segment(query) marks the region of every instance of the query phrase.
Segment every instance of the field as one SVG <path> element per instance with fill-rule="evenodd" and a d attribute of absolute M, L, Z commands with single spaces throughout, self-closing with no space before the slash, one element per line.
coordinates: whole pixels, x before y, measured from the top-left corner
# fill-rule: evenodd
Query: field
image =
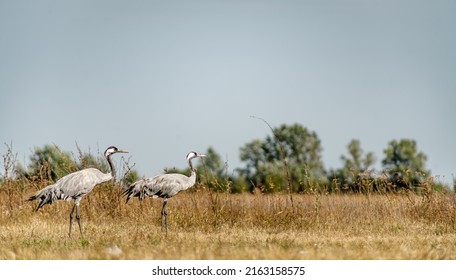
<path fill-rule="evenodd" d="M 454 194 L 429 193 L 424 195 L 410 193 L 374 195 L 360 194 L 292 194 L 228 194 L 211 192 L 201 184 L 168 200 L 169 232 L 167 236 L 162 232 L 160 219 L 161 199 L 132 200 L 126 205 L 121 190 L 109 183 L 97 187 L 81 202 L 81 218 L 84 235 L 81 239 L 76 221 L 74 222 L 72 236 L 68 237 L 69 214 L 73 202 L 58 201 L 35 212 L 36 202 L 25 201 L 40 187 L 26 187 L 16 182 L 4 184 L 0 191 L 0 259 L 45 259 L 189 259 L 196 260 L 205 259 L 348 259 L 352 260 L 365 259 L 456 259 L 456 198 Z"/>

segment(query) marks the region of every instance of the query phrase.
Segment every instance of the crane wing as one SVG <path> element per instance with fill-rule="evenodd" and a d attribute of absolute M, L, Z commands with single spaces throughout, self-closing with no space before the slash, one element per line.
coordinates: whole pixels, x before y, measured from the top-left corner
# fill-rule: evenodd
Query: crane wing
<path fill-rule="evenodd" d="M 60 199 L 75 199 L 84 196 L 93 190 L 94 187 L 99 184 L 108 181 L 112 179 L 112 175 L 110 173 L 104 174 L 99 170 L 95 168 L 89 168 L 75 172 L 63 177 L 54 184 L 60 191 L 63 197 Z"/>
<path fill-rule="evenodd" d="M 52 204 L 53 201 L 58 200 L 68 200 L 73 199 L 78 202 L 81 198 L 90 192 L 96 185 L 112 179 L 111 173 L 105 174 L 94 168 L 89 168 L 75 172 L 74 172 L 63 177 L 53 184 L 46 187 L 38 192 L 33 196 L 28 199 L 30 200 L 39 199 L 40 201 L 37 210 L 47 204 Z"/>
<path fill-rule="evenodd" d="M 124 193 L 127 197 L 127 202 L 132 197 L 137 197 L 141 200 L 146 197 L 150 197 L 157 198 L 155 197 L 169 198 L 177 194 L 179 191 L 184 190 L 192 186 L 196 182 L 192 176 L 190 177 L 180 174 L 162 174 L 149 178 L 141 179 L 130 185 L 128 189 Z"/>

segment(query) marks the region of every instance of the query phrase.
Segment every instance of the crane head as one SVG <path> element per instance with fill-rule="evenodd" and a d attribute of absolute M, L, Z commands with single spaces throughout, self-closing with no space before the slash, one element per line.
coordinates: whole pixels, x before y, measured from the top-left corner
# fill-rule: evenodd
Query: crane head
<path fill-rule="evenodd" d="M 201 154 L 196 152 L 190 152 L 187 156 L 187 161 L 188 161 L 194 158 L 199 157 L 206 157 L 206 155 L 205 154 Z"/>
<path fill-rule="evenodd" d="M 104 154 L 105 156 L 106 157 L 107 157 L 113 154 L 118 153 L 128 153 L 128 151 L 119 149 L 118 148 L 114 146 L 111 146 L 107 148 Z"/>

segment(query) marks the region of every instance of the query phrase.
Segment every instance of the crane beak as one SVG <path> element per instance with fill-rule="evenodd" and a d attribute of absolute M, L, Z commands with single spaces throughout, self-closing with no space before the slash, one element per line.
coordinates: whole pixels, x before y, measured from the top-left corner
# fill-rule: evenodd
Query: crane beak
<path fill-rule="evenodd" d="M 198 157 L 207 157 L 207 155 L 203 154 L 198 154 Z"/>
<path fill-rule="evenodd" d="M 117 153 L 130 153 L 128 151 L 119 149 L 118 148 Z"/>

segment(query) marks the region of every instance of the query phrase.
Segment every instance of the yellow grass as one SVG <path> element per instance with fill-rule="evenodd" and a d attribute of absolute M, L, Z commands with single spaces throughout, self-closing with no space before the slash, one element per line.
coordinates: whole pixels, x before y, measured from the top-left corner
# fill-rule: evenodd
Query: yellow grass
<path fill-rule="evenodd" d="M 161 199 L 147 199 L 141 202 L 135 199 L 126 204 L 120 190 L 109 184 L 98 187 L 81 202 L 81 215 L 84 237 L 80 238 L 78 224 L 74 222 L 72 237 L 68 237 L 68 218 L 73 202 L 59 201 L 34 212 L 36 201 L 26 203 L 25 199 L 35 192 L 16 183 L 4 186 L 0 193 L 0 259 L 215 259 L 456 259 L 456 199 L 454 195 L 435 194 L 420 196 L 409 193 L 397 195 L 347 195 L 293 194 L 293 207 L 287 194 L 256 195 L 248 194 L 235 195 L 210 192 L 199 186 L 194 190 L 181 193 L 168 201 L 169 232 L 167 237 L 162 233 L 160 218 Z"/>

